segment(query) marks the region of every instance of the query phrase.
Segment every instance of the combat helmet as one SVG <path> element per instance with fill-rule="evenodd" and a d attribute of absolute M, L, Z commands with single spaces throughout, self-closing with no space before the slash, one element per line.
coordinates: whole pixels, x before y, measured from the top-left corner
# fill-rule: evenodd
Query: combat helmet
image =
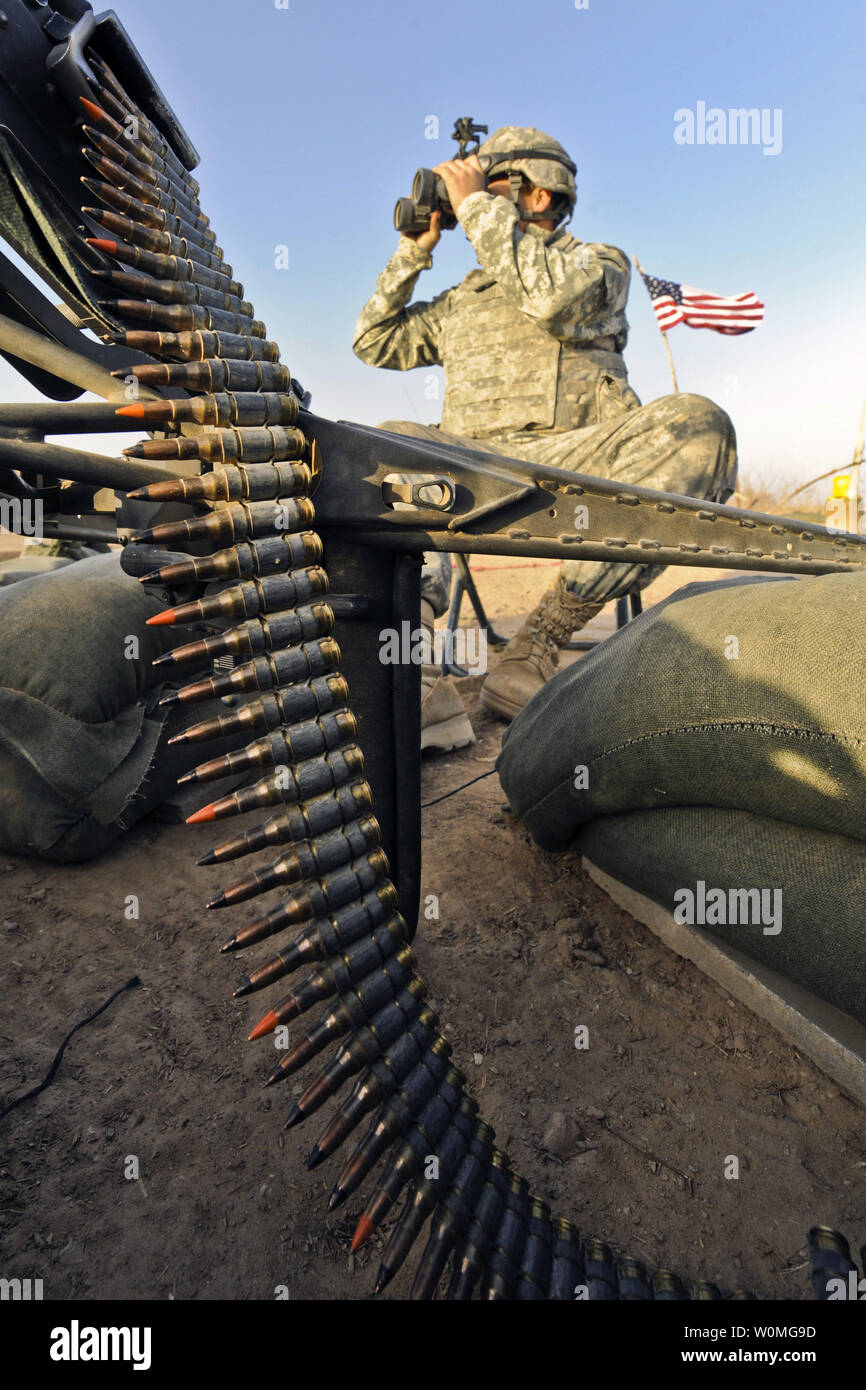
<path fill-rule="evenodd" d="M 554 218 L 559 210 L 558 222 L 567 214 L 570 218 L 577 199 L 575 179 L 576 167 L 561 144 L 551 136 L 533 127 L 506 126 L 497 129 L 479 146 L 478 155 L 491 157 L 493 162 L 487 170 L 489 178 L 509 176 L 512 201 L 517 203 L 521 181 L 524 177 L 537 187 L 545 188 L 558 197 L 554 209 Z M 540 220 L 550 217 L 549 213 L 521 213 L 524 220 Z"/>

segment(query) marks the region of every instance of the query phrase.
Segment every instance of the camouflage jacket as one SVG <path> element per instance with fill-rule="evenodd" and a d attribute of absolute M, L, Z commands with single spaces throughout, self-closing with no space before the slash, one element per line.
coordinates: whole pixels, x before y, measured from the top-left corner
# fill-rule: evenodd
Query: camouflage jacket
<path fill-rule="evenodd" d="M 364 307 L 355 330 L 354 351 L 366 364 L 399 370 L 442 364 L 447 378 L 441 425 L 444 431 L 477 438 L 529 428 L 558 432 L 595 424 L 640 404 L 628 383 L 622 352 L 629 334 L 625 311 L 630 275 L 628 257 L 614 246 L 580 243 L 564 230 L 542 231 L 533 225 L 524 233 L 519 232 L 517 210 L 507 199 L 478 191 L 460 205 L 460 221 L 481 263 L 462 282 L 428 302 L 409 304 L 420 270 L 431 267 L 433 258 L 405 236 L 378 279 L 376 292 Z"/>

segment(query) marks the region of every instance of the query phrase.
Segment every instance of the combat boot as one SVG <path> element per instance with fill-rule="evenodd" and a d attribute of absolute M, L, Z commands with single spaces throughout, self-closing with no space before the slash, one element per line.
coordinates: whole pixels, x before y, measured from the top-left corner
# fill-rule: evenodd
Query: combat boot
<path fill-rule="evenodd" d="M 475 735 L 459 694 L 451 678 L 443 675 L 440 669 L 433 661 L 434 612 L 431 603 L 421 598 L 421 622 L 424 635 L 424 661 L 421 674 L 421 750 L 431 749 L 446 753 L 475 743 Z"/>
<path fill-rule="evenodd" d="M 494 671 L 488 676 L 481 689 L 480 698 L 482 706 L 498 717 L 510 722 L 530 699 L 556 672 L 559 662 L 559 651 L 569 640 L 574 631 L 581 628 L 601 611 L 605 603 L 588 601 L 568 592 L 561 575 L 556 584 L 543 595 L 541 601 L 506 647 Z"/>

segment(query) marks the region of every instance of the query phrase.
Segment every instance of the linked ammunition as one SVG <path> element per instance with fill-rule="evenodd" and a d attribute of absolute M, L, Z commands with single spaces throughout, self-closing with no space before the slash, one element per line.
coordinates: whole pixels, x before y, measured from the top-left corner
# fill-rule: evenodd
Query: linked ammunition
<path fill-rule="evenodd" d="M 401 1084 L 380 1108 L 362 1140 L 344 1167 L 335 1184 L 329 1200 L 329 1211 L 335 1210 L 358 1188 L 377 1161 L 398 1135 L 406 1132 L 436 1094 L 450 1068 L 442 1049 L 431 1049 L 420 1060 Z"/>
<path fill-rule="evenodd" d="M 478 1121 L 469 1148 L 439 1205 L 433 1213 L 428 1241 L 416 1272 L 411 1295 L 412 1300 L 426 1300 L 432 1298 L 451 1251 L 467 1227 L 480 1198 L 485 1189 L 494 1155 L 493 1142 L 495 1137 L 493 1129 L 482 1121 Z"/>
<path fill-rule="evenodd" d="M 652 1295 L 654 1301 L 687 1301 L 687 1293 L 681 1281 L 676 1274 L 669 1270 L 659 1269 L 654 1274 L 652 1280 Z"/>
<path fill-rule="evenodd" d="M 320 1018 L 284 1055 L 266 1078 L 267 1085 L 283 1080 L 300 1070 L 334 1040 L 353 1033 L 349 1046 L 361 1036 L 361 1030 L 366 1029 L 376 1036 L 377 1019 L 391 1019 L 394 1027 L 402 1030 L 407 1015 L 398 1001 L 411 1005 L 408 1016 L 415 1016 L 418 1001 L 426 996 L 426 987 L 417 975 L 413 973 L 415 963 L 411 948 L 406 946 L 355 990 L 350 991 L 329 1008 Z M 397 1033 L 393 1031 L 386 1039 L 389 1043 Z"/>
<path fill-rule="evenodd" d="M 341 658 L 339 646 L 330 636 L 265 654 L 235 668 L 226 675 L 204 679 L 163 695 L 159 705 L 189 704 L 224 695 L 248 691 L 264 691 L 284 685 L 307 680 L 338 668 Z"/>
<path fill-rule="evenodd" d="M 297 928 L 317 918 L 324 917 L 369 892 L 390 872 L 385 852 L 378 848 L 345 868 L 336 871 L 325 879 L 307 884 L 262 918 L 241 929 L 220 948 L 223 952 L 241 949 L 254 944 L 286 928 Z"/>
<path fill-rule="evenodd" d="M 269 1035 L 277 1027 L 312 1005 L 306 1001 L 318 1002 L 348 987 L 351 982 L 343 977 L 343 963 L 351 951 L 351 947 L 346 953 L 328 955 L 323 964 L 268 1012 L 248 1036 L 250 1041 Z M 395 913 L 371 931 L 367 928 L 368 940 L 355 944 L 365 960 L 351 958 L 353 977 L 359 979 L 377 967 L 409 940 L 406 925 L 399 913 Z M 235 991 L 235 997 L 242 997 L 268 986 L 294 971 L 298 963 L 287 966 L 285 955 L 281 952 L 267 964 L 252 972 Z M 368 958 L 373 962 L 362 972 L 362 968 Z M 313 989 L 317 994 L 312 998 Z"/>
<path fill-rule="evenodd" d="M 253 579 L 215 594 L 159 613 L 146 621 L 149 626 L 185 625 L 193 623 L 251 618 L 263 613 L 275 612 L 306 602 L 327 592 L 328 582 L 325 572 L 318 566 L 287 573 L 280 573 Z"/>
<path fill-rule="evenodd" d="M 379 927 L 369 939 L 362 939 L 340 955 L 330 957 L 302 981 L 271 1010 L 249 1036 L 251 1041 L 270 1034 L 276 1027 L 290 1023 L 316 1005 L 336 995 L 346 993 L 383 965 L 386 960 L 407 944 L 405 924 L 398 915 Z M 244 997 L 259 988 L 274 982 L 274 978 L 266 978 L 270 968 L 266 966 L 249 977 L 234 993 L 234 997 Z M 272 965 L 283 966 L 278 956 Z"/>
<path fill-rule="evenodd" d="M 247 978 L 252 988 L 257 988 L 259 978 L 279 963 L 281 977 L 292 973 L 302 965 L 325 960 L 346 950 L 361 938 L 385 925 L 390 933 L 394 922 L 405 925 L 394 909 L 397 899 L 395 886 L 387 881 L 359 900 L 350 903 L 328 917 L 307 924 L 290 944 L 282 948 L 272 961 Z M 278 1026 L 278 1005 L 263 1018 L 250 1035 L 250 1041 L 265 1036 Z"/>
<path fill-rule="evenodd" d="M 595 1301 L 617 1301 L 619 1297 L 617 1274 L 612 1254 L 608 1246 L 602 1240 L 591 1238 L 584 1241 L 584 1270 L 589 1299 Z"/>
<path fill-rule="evenodd" d="M 310 802 L 300 804 L 272 817 L 262 825 L 255 827 L 207 853 L 197 861 L 200 866 L 231 861 L 274 845 L 315 837 L 354 819 L 359 815 L 372 810 L 372 792 L 367 781 L 357 780 Z"/>
<path fill-rule="evenodd" d="M 308 789 L 315 789 L 316 796 L 357 777 L 357 758 L 351 755 L 345 758 L 322 759 L 320 755 L 337 748 L 357 733 L 356 717 L 348 709 L 339 709 L 314 718 L 274 729 L 265 737 L 196 769 L 194 777 L 188 774 L 185 780 L 206 781 L 229 774 L 238 774 L 252 767 L 263 769 L 274 767 L 280 769 L 283 795 L 278 799 L 286 804 L 305 801 Z M 239 798 L 237 807 L 232 809 L 232 814 L 270 804 L 277 804 L 270 794 L 270 788 L 263 788 L 261 783 L 240 789 L 231 795 Z M 222 818 L 216 815 L 207 819 Z"/>
<path fill-rule="evenodd" d="M 113 98 L 117 105 L 118 117 L 124 124 L 124 130 L 129 128 L 129 115 L 135 116 L 134 124 L 139 133 L 140 138 L 157 149 L 164 150 L 166 158 L 171 160 L 181 175 L 189 179 L 191 177 L 160 131 L 149 120 L 125 90 L 105 60 L 91 52 L 87 60 L 98 80 L 99 86 L 97 95 L 101 98 Z"/>
<path fill-rule="evenodd" d="M 395 1093 L 401 1083 L 429 1051 L 444 1064 L 451 1055 L 451 1045 L 440 1035 L 435 1033 L 437 1017 L 430 1009 L 422 1009 L 417 1019 L 390 1045 L 379 1059 L 370 1064 L 358 1080 L 349 1096 L 334 1116 L 317 1142 L 307 1160 L 307 1168 L 312 1170 L 337 1150 L 366 1114 Z"/>
<path fill-rule="evenodd" d="M 249 579 L 309 566 L 319 561 L 323 553 L 322 541 L 315 532 L 303 532 L 292 535 L 282 535 L 241 543 L 207 557 L 198 557 L 164 566 L 142 579 L 142 583 L 158 582 L 168 587 L 181 587 L 188 584 L 200 584 L 214 580 Z M 164 614 L 155 615 L 163 624 L 172 622 Z M 161 625 L 153 620 L 148 620 L 151 625 Z"/>
<path fill-rule="evenodd" d="M 388 1242 L 378 1272 L 374 1292 L 378 1294 L 389 1284 L 404 1262 L 425 1221 L 449 1186 L 468 1150 L 476 1125 L 478 1104 L 465 1095 L 448 1128 L 437 1145 L 435 1174 L 416 1180 L 411 1187 L 405 1204 Z"/>
<path fill-rule="evenodd" d="M 506 1185 L 503 1210 L 488 1260 L 481 1287 L 481 1297 L 490 1301 L 508 1300 L 513 1297 L 527 1235 L 530 1210 L 528 1187 L 525 1179 L 515 1174 L 511 1174 Z"/>
<path fill-rule="evenodd" d="M 280 363 L 235 359 L 212 358 L 199 362 L 148 364 L 135 364 L 128 369 L 142 384 L 151 386 L 166 385 L 204 393 L 232 392 L 290 392 L 291 376 L 289 369 Z M 223 296 L 225 308 L 235 308 L 237 312 L 252 313 L 252 307 L 239 300 L 229 303 L 229 296 Z M 125 376 L 125 371 L 112 373 L 117 376 Z M 301 435 L 302 444 L 307 443 Z"/>
<path fill-rule="evenodd" d="M 183 216 L 181 212 L 171 211 L 166 208 L 152 206 L 115 187 L 112 183 L 93 179 L 83 174 L 80 180 L 85 189 L 109 210 L 153 231 L 166 232 L 220 256 L 223 252 L 216 244 L 215 233 L 199 218 Z"/>
<path fill-rule="evenodd" d="M 121 100 L 105 86 L 100 86 L 96 93 L 96 103 L 90 103 L 91 111 L 85 102 L 85 109 L 96 124 L 114 139 L 129 145 L 137 158 L 146 162 L 149 155 L 196 197 L 200 194 L 199 184 L 175 153 L 157 129 L 138 108 L 129 106 L 129 99 Z M 114 125 L 97 119 L 94 111 L 103 111 Z"/>
<path fill-rule="evenodd" d="M 129 146 L 137 160 L 161 172 L 170 172 L 176 181 L 189 188 L 197 197 L 200 193 L 200 186 L 193 176 L 188 172 L 167 145 L 165 156 L 143 140 L 130 139 L 125 123 L 120 122 L 96 102 L 80 97 L 81 104 L 89 118 L 115 143 Z"/>
<path fill-rule="evenodd" d="M 95 58 L 89 61 L 99 75 L 101 84 L 96 91 L 97 110 L 104 109 L 118 124 L 120 136 L 129 141 L 136 151 L 150 151 L 164 163 L 180 181 L 188 185 L 197 196 L 200 191 L 199 186 L 162 134 L 115 81 L 114 87 L 109 85 L 109 69 Z"/>
<path fill-rule="evenodd" d="M 640 1261 L 624 1255 L 617 1262 L 618 1296 L 621 1301 L 650 1301 L 653 1297 L 653 1293 L 650 1283 L 647 1269 Z"/>
<path fill-rule="evenodd" d="M 130 244 L 155 254 L 165 254 L 191 261 L 230 277 L 233 273 L 232 267 L 224 261 L 222 250 L 209 244 L 204 246 L 197 240 L 175 235 L 168 231 L 147 227 L 110 209 L 86 206 L 81 209 L 84 216 Z"/>
<path fill-rule="evenodd" d="M 130 330 L 115 335 L 111 340 L 118 345 L 145 352 L 152 356 L 175 359 L 184 362 L 197 362 L 220 357 L 278 362 L 280 354 L 278 344 L 266 340 L 250 339 L 247 335 L 229 334 L 217 332 L 195 331 L 177 334 L 140 330 Z M 241 461 L 267 461 L 270 455 L 263 460 L 245 459 Z"/>
<path fill-rule="evenodd" d="M 559 1217 L 555 1222 L 553 1232 L 552 1262 L 548 1294 L 548 1301 L 574 1301 L 578 1296 L 578 1289 L 585 1284 L 582 1249 L 578 1229 L 570 1222 Z"/>
<path fill-rule="evenodd" d="M 270 776 L 226 796 L 195 813 L 189 818 L 188 823 L 208 823 L 269 805 L 292 804 L 303 799 L 303 788 L 308 785 L 318 793 L 343 784 L 362 774 L 364 770 L 363 756 L 355 744 L 348 747 L 337 748 L 323 757 L 311 758 L 295 768 L 290 764 L 277 764 L 279 770 Z M 283 729 L 278 732 L 281 738 L 292 739 L 295 731 Z M 350 711 L 343 711 L 340 717 L 350 720 L 354 719 Z"/>
<path fill-rule="evenodd" d="M 189 181 L 183 181 L 160 160 L 151 154 L 151 159 L 139 158 L 139 153 L 148 154 L 147 148 L 140 144 L 120 143 L 104 130 L 85 124 L 81 132 L 97 152 L 145 184 L 196 205 L 198 200 L 198 192 Z M 84 154 L 89 154 L 85 147 Z"/>
<path fill-rule="evenodd" d="M 192 422 L 202 425 L 225 426 L 257 426 L 294 424 L 299 414 L 299 400 L 293 393 L 267 392 L 221 392 L 213 395 L 142 402 L 118 408 L 117 415 L 138 419 L 151 425 L 167 423 Z"/>
<path fill-rule="evenodd" d="M 507 1186 L 511 1176 L 508 1158 L 501 1150 L 492 1149 L 480 1184 L 476 1184 L 474 1201 L 467 1211 L 459 1208 L 462 1218 L 460 1229 L 463 1238 L 455 1252 L 448 1292 L 448 1299 L 463 1301 L 469 1298 L 485 1266 L 497 1232 L 504 1205 Z M 445 1207 L 449 1206 L 450 1193 L 445 1200 Z M 423 1267 L 423 1261 L 418 1273 L 420 1277 Z"/>
<path fill-rule="evenodd" d="M 87 237 L 87 244 L 106 255 L 156 278 L 162 280 L 192 281 L 244 299 L 244 286 L 230 277 L 228 273 L 215 270 L 193 260 L 171 255 L 154 253 L 137 246 L 113 239 Z"/>
<path fill-rule="evenodd" d="M 343 676 L 329 675 L 317 678 L 306 684 L 266 693 L 259 698 L 248 702 L 231 713 L 193 725 L 169 740 L 170 744 L 192 744 L 235 735 L 240 732 L 250 734 L 277 728 L 283 722 L 291 723 L 295 719 L 303 719 L 330 712 L 345 705 L 348 700 L 348 688 Z"/>
<path fill-rule="evenodd" d="M 309 478 L 308 491 L 322 469 L 316 442 L 307 440 L 301 430 L 283 427 L 260 427 L 241 429 L 223 428 L 216 432 L 157 440 L 145 440 L 124 450 L 125 456 L 151 460 L 196 458 L 208 464 L 224 466 L 228 472 L 233 464 L 239 468 L 260 465 L 276 468 L 280 462 L 302 459 L 310 460 L 305 475 Z M 264 496 L 290 495 L 285 492 L 267 491 Z M 199 482 L 197 478 L 178 480 L 184 482 Z M 250 340 L 254 344 L 262 340 Z"/>
<path fill-rule="evenodd" d="M 138 178 L 128 165 L 122 166 L 104 154 L 85 146 L 81 151 L 102 180 L 141 204 L 184 219 L 194 228 L 209 228 L 211 220 L 202 213 L 197 199 L 192 195 L 186 195 L 180 188 L 174 187 L 164 180 L 164 189 L 151 181 Z"/>
<path fill-rule="evenodd" d="M 299 462 L 280 462 L 266 464 L 229 466 L 191 478 L 181 478 L 147 486 L 128 493 L 129 498 L 137 500 L 201 502 L 258 501 L 302 495 L 310 490 L 312 475 L 308 464 Z M 302 439 L 301 431 L 291 431 Z M 162 443 L 167 441 L 145 441 L 149 443 Z M 135 457 L 147 457 L 143 453 Z"/>
<path fill-rule="evenodd" d="M 286 498 L 267 501 L 229 503 L 201 517 L 159 525 L 133 535 L 133 543 L 162 545 L 170 549 L 180 548 L 189 542 L 207 541 L 215 545 L 222 545 L 236 541 L 261 538 L 276 532 L 293 533 L 310 527 L 315 522 L 315 508 L 308 498 Z"/>
<path fill-rule="evenodd" d="M 315 876 L 326 875 L 356 858 L 381 841 L 381 829 L 375 817 L 365 816 L 353 822 L 310 841 L 303 841 L 293 850 L 281 856 L 270 865 L 254 871 L 245 878 L 229 886 L 207 904 L 208 909 L 220 909 L 245 901 L 282 886 L 290 886 Z"/>
<path fill-rule="evenodd" d="M 159 280 L 138 272 L 99 269 L 91 272 L 95 278 L 101 279 L 115 292 L 139 300 L 149 300 L 166 305 L 199 305 L 227 311 L 252 319 L 254 315 L 254 306 L 249 302 L 193 281 Z M 137 369 L 132 368 L 115 371 L 113 375 L 123 377 Z"/>
<path fill-rule="evenodd" d="M 447 1131 L 462 1100 L 466 1099 L 476 1113 L 478 1104 L 464 1096 L 465 1077 L 457 1068 L 451 1068 L 439 1085 L 436 1093 L 424 1107 L 390 1157 L 353 1235 L 352 1248 L 355 1252 L 385 1220 L 405 1187 L 431 1157 L 437 1157 L 439 1144 Z"/>
<path fill-rule="evenodd" d="M 420 1025 L 430 1012 L 421 1006 L 427 988 L 416 977 L 394 1000 L 378 1012 L 368 1025 L 364 1025 L 342 1046 L 333 1060 L 307 1088 L 289 1114 L 284 1127 L 290 1128 L 306 1119 L 339 1090 L 347 1079 L 380 1060 L 398 1039 L 409 1033 L 416 1036 L 416 1024 Z"/>
<path fill-rule="evenodd" d="M 222 310 L 198 305 L 163 305 L 135 299 L 119 300 L 101 300 L 97 303 L 107 316 L 143 322 L 173 331 L 204 330 L 225 331 L 260 338 L 267 337 L 264 322 Z M 134 408 L 131 413 L 133 418 L 143 418 Z M 129 408 L 122 408 L 124 413 L 130 414 Z M 214 420 L 199 423 L 219 423 Z M 169 417 L 161 416 L 152 419 Z"/>
<path fill-rule="evenodd" d="M 520 1261 L 514 1296 L 517 1301 L 547 1301 L 552 1263 L 553 1231 L 549 1207 L 537 1197 L 530 1197 L 530 1205 L 526 1239 Z"/>
<path fill-rule="evenodd" d="M 691 1301 L 720 1301 L 722 1298 L 721 1292 L 715 1284 L 707 1281 L 697 1281 L 692 1285 L 691 1292 Z"/>
<path fill-rule="evenodd" d="M 213 661 L 226 654 L 231 654 L 238 658 L 254 656 L 327 634 L 333 630 L 334 618 L 331 608 L 326 603 L 316 603 L 267 617 L 256 618 L 220 634 L 178 647 L 154 660 L 153 667 L 175 667 L 192 661 L 200 665 L 209 660 Z"/>

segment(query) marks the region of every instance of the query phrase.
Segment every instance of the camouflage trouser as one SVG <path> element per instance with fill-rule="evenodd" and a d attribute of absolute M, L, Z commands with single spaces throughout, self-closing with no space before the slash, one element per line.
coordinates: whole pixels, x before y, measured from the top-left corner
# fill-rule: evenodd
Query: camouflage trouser
<path fill-rule="evenodd" d="M 568 432 L 525 431 L 479 440 L 445 434 L 438 427 L 397 420 L 384 421 L 378 428 L 440 443 L 468 444 L 485 451 L 673 493 L 723 503 L 734 490 L 737 466 L 735 428 L 726 413 L 707 398 L 690 394 L 668 395 L 603 423 Z M 569 590 L 590 601 L 607 601 L 646 587 L 665 567 L 596 561 L 568 561 L 562 563 L 561 570 Z M 422 590 L 440 614 L 448 604 L 440 556 L 428 552 L 422 574 Z"/>

